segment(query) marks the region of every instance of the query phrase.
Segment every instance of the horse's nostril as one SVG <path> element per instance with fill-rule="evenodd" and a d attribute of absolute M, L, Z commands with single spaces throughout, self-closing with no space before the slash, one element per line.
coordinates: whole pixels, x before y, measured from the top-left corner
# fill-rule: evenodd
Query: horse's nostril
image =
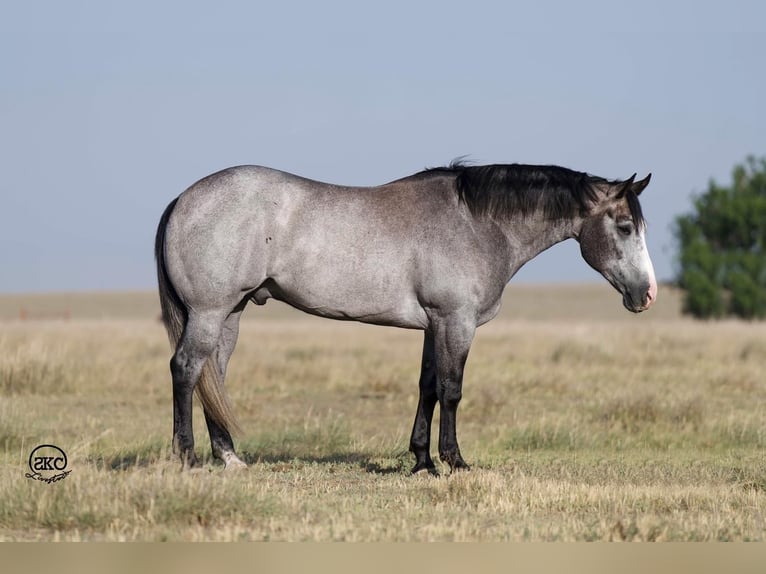
<path fill-rule="evenodd" d="M 656 292 L 654 291 L 651 288 L 647 290 L 645 297 L 645 305 L 647 308 L 652 305 L 654 301 L 656 296 Z"/>

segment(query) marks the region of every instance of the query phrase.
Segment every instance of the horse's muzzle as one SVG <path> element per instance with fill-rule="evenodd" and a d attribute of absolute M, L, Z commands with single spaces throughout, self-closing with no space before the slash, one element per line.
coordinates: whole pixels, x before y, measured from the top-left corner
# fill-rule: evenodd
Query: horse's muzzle
<path fill-rule="evenodd" d="M 634 292 L 628 289 L 623 290 L 619 289 L 623 294 L 623 304 L 630 312 L 639 313 L 648 309 L 652 306 L 657 296 L 657 287 L 655 283 L 650 283 L 649 285 Z"/>

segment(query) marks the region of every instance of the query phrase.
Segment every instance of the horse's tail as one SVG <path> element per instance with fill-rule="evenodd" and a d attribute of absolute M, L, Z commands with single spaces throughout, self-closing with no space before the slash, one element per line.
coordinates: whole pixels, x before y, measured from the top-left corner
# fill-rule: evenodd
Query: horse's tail
<path fill-rule="evenodd" d="M 165 260 L 165 234 L 168 221 L 178 200 L 176 197 L 167 207 L 162 215 L 159 223 L 155 241 L 155 252 L 162 319 L 165 326 L 172 349 L 175 350 L 182 335 L 188 319 L 187 311 L 168 275 Z M 212 362 L 209 358 L 205 364 L 195 389 L 206 413 L 224 429 L 230 433 L 241 433 L 241 429 L 236 419 L 222 383 Z"/>

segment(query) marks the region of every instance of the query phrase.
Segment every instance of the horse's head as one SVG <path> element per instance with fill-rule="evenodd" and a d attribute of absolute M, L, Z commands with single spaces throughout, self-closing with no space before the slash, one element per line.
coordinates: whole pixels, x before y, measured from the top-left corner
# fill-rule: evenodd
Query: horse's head
<path fill-rule="evenodd" d="M 583 222 L 578 238 L 584 260 L 604 276 L 610 284 L 622 294 L 624 306 L 629 310 L 637 313 L 648 309 L 657 298 L 657 286 L 653 267 L 645 241 L 645 223 L 642 216 L 638 196 L 648 184 L 651 174 L 641 181 L 635 182 L 635 175 L 625 182 L 595 182 L 596 199 L 590 206 Z"/>

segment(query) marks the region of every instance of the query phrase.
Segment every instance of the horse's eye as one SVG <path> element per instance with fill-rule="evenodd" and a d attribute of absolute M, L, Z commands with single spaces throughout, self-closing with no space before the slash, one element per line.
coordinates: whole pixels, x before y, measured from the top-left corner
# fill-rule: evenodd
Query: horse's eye
<path fill-rule="evenodd" d="M 617 225 L 617 228 L 619 232 L 623 235 L 627 236 L 631 235 L 632 231 L 632 224 L 629 222 L 622 222 Z"/>

